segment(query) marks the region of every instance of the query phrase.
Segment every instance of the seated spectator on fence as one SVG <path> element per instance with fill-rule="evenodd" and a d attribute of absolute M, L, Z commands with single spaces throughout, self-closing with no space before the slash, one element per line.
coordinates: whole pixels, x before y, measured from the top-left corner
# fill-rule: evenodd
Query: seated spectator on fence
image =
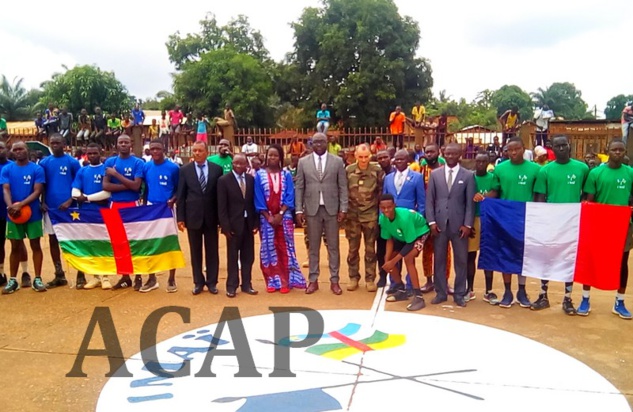
<path fill-rule="evenodd" d="M 69 113 L 66 107 L 64 107 L 58 117 L 58 121 L 60 133 L 65 140 L 67 146 L 71 146 L 70 138 L 70 134 L 73 121 L 73 117 L 71 113 Z"/>
<path fill-rule="evenodd" d="M 147 138 L 150 142 L 151 141 L 155 139 L 158 138 L 159 134 L 159 129 L 158 124 L 156 119 L 152 119 L 151 123 L 148 127 Z"/>
<path fill-rule="evenodd" d="M 121 124 L 121 126 L 125 134 L 132 136 L 133 119 L 133 115 L 127 115 L 127 114 L 122 117 Z"/>
<path fill-rule="evenodd" d="M 294 155 L 301 157 L 306 150 L 306 146 L 303 142 L 299 140 L 298 136 L 294 135 L 292 139 L 290 144 L 288 150 L 291 156 Z"/>
<path fill-rule="evenodd" d="M 411 113 L 413 118 L 414 123 L 414 127 L 419 127 L 424 123 L 425 119 L 426 111 L 425 106 L 423 106 L 418 100 L 413 108 Z"/>
<path fill-rule="evenodd" d="M 380 136 L 377 136 L 374 141 L 375 142 L 371 144 L 370 149 L 371 153 L 375 155 L 379 152 L 385 150 L 387 150 L 387 146 L 384 142 Z"/>
<path fill-rule="evenodd" d="M 134 109 L 132 110 L 133 122 L 133 126 L 140 126 L 142 127 L 145 120 L 145 114 L 138 103 L 136 103 Z"/>
<path fill-rule="evenodd" d="M 46 136 L 45 120 L 42 115 L 42 113 L 37 113 L 37 116 L 34 122 L 37 132 L 37 138 L 40 142 L 44 136 Z"/>
<path fill-rule="evenodd" d="M 59 131 L 59 127 L 58 120 L 59 110 L 51 103 L 49 103 L 48 107 L 45 112 L 44 119 L 44 126 L 46 130 L 48 136 Z"/>
<path fill-rule="evenodd" d="M 105 135 L 106 137 L 106 145 L 109 147 L 116 147 L 116 142 L 122 131 L 122 124 L 120 119 L 116 117 L 116 114 L 112 113 L 107 121 L 107 127 Z"/>
<path fill-rule="evenodd" d="M 88 114 L 86 109 L 82 108 L 79 116 L 78 123 L 79 130 L 77 134 L 77 143 L 85 141 L 87 143 L 88 143 L 92 129 L 92 119 Z"/>
<path fill-rule="evenodd" d="M 323 103 L 320 110 L 316 113 L 317 123 L 316 130 L 320 133 L 327 134 L 328 129 L 330 124 L 331 118 L 329 110 L 327 110 L 327 104 Z"/>
<path fill-rule="evenodd" d="M 103 147 L 105 147 L 105 137 L 107 126 L 107 118 L 102 112 L 101 107 L 95 107 L 95 114 L 93 118 L 93 131 L 91 135 L 91 140 Z"/>
<path fill-rule="evenodd" d="M 197 118 L 196 127 L 196 141 L 202 141 L 206 143 L 208 142 L 208 136 L 209 122 L 203 114 L 198 114 Z"/>
<path fill-rule="evenodd" d="M 193 113 L 188 113 L 185 118 L 183 123 L 181 126 L 181 131 L 185 136 L 187 142 L 193 143 L 196 133 L 196 121 L 193 117 Z"/>

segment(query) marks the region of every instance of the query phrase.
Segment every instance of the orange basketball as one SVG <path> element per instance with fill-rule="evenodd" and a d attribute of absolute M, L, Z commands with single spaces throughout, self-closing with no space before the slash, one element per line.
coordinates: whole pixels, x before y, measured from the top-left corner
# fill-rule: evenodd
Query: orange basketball
<path fill-rule="evenodd" d="M 16 224 L 22 224 L 27 223 L 30 218 L 31 218 L 32 212 L 31 207 L 28 205 L 24 205 L 20 210 L 19 215 L 15 216 L 8 215 L 9 219 Z"/>

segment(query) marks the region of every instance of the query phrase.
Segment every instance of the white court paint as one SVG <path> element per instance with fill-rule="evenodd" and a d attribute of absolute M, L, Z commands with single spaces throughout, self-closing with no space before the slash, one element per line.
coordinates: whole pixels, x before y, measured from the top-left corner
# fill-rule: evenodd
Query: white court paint
<path fill-rule="evenodd" d="M 216 378 L 193 377 L 200 369 L 216 325 L 196 329 L 156 344 L 158 359 L 163 363 L 179 364 L 187 355 L 191 360 L 191 375 L 180 378 L 158 378 L 144 369 L 139 352 L 125 363 L 134 378 L 111 378 L 102 389 L 97 406 L 98 412 L 203 410 L 207 411 L 274 412 L 370 411 L 423 410 L 440 407 L 444 410 L 488 411 L 495 410 L 530 411 L 555 408 L 564 405 L 565 411 L 602 410 L 614 412 L 631 410 L 624 396 L 603 377 L 578 360 L 542 344 L 515 334 L 467 322 L 415 313 L 384 312 L 384 292 L 380 288 L 371 310 L 342 310 L 320 311 L 325 323 L 325 332 L 340 332 L 326 336 L 309 348 L 290 348 L 290 366 L 296 378 L 268 378 L 273 369 L 274 331 L 272 314 L 242 319 L 257 369 L 264 376 L 260 378 L 234 378 L 238 369 L 235 357 L 216 357 L 211 365 Z M 303 334 L 308 330 L 303 315 L 291 315 L 291 334 Z M 217 349 L 232 349 L 230 332 L 226 327 L 220 338 L 230 342 Z M 324 354 L 341 354 L 337 360 L 316 352 L 337 347 L 344 348 Z M 363 352 L 350 347 L 362 345 L 363 340 L 372 350 Z M 371 345 L 366 339 L 373 336 L 379 343 Z"/>

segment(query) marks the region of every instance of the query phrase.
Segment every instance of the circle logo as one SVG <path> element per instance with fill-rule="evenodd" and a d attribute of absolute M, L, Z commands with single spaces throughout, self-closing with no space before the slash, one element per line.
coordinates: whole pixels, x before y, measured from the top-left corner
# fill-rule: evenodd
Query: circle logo
<path fill-rule="evenodd" d="M 518 335 L 481 325 L 434 316 L 393 312 L 374 313 L 360 310 L 327 310 L 318 312 L 323 322 L 323 331 L 317 336 L 308 336 L 308 318 L 299 313 L 290 314 L 289 335 L 279 339 L 280 321 L 273 314 L 251 317 L 196 329 L 161 342 L 154 347 L 156 358 L 148 363 L 139 352 L 124 363 L 133 377 L 113 377 L 105 385 L 98 400 L 97 411 L 173 411 L 186 408 L 197 410 L 253 412 L 305 412 L 395 410 L 439 406 L 452 410 L 484 411 L 509 409 L 522 411 L 539 410 L 544 405 L 563 405 L 570 410 L 586 410 L 631 411 L 626 399 L 610 382 L 578 360 L 542 344 Z M 187 376 L 158 376 L 151 372 L 153 363 L 168 372 L 175 372 L 187 361 L 191 370 Z M 304 347 L 299 343 L 310 337 L 314 342 Z M 284 363 L 284 353 L 290 357 Z"/>

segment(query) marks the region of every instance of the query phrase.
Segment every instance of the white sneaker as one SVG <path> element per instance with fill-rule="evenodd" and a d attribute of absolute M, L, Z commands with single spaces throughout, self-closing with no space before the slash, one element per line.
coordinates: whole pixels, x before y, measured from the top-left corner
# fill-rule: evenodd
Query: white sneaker
<path fill-rule="evenodd" d="M 101 282 L 101 285 L 103 290 L 107 290 L 112 289 L 112 286 L 108 276 L 104 276 Z"/>
<path fill-rule="evenodd" d="M 92 279 L 84 285 L 84 289 L 93 289 L 98 287 L 102 285 L 102 282 L 98 278 L 94 278 Z"/>

